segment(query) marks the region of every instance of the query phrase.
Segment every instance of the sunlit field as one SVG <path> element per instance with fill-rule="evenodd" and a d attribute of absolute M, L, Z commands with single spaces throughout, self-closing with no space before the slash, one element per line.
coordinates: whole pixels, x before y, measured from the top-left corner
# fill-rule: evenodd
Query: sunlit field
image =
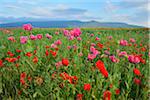
<path fill-rule="evenodd" d="M 5 100 L 69 100 L 149 100 L 149 57 L 150 55 L 148 41 L 149 43 L 149 33 L 148 29 L 140 28 L 142 29 L 131 29 L 119 28 L 115 29 L 107 28 L 85 28 L 63 29 L 55 28 L 57 29 L 41 28 L 32 28 L 31 24 L 27 24 L 22 27 L 24 28 L 6 29 L 1 29 L 0 32 L 0 98 L 3 98 Z"/>

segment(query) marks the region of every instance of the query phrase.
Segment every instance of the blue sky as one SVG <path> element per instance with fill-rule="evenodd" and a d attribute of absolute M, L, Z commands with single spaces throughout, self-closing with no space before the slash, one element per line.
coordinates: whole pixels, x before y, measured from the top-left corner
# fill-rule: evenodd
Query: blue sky
<path fill-rule="evenodd" d="M 16 19 L 24 17 L 27 19 L 41 19 L 60 20 L 77 20 L 86 21 L 95 20 L 101 22 L 123 22 L 131 24 L 141 25 L 145 26 L 150 26 L 150 25 L 148 25 L 148 20 L 149 18 L 148 13 L 150 12 L 150 8 L 148 6 L 149 2 L 148 1 L 150 0 L 0 0 L 0 23 L 4 23 L 11 19 L 11 18 Z"/>

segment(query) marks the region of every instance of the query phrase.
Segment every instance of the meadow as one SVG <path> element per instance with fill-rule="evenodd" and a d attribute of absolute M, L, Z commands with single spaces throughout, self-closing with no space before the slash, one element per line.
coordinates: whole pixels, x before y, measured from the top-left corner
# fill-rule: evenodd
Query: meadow
<path fill-rule="evenodd" d="M 120 28 L 116 29 L 102 28 L 83 28 L 65 29 L 33 28 L 29 25 L 22 28 L 8 29 L 1 29 L 0 34 L 0 97 L 6 100 L 64 100 L 148 100 L 149 98 L 149 58 L 150 54 L 149 49 L 149 30 L 144 28 L 138 29 L 130 29 Z"/>

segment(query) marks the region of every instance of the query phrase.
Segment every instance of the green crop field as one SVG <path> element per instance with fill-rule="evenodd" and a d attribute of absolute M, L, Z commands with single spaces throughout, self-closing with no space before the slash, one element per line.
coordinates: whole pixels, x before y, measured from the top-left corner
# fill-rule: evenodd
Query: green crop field
<path fill-rule="evenodd" d="M 95 28 L 57 29 L 41 28 L 37 28 L 30 30 L 18 28 L 13 29 L 0 29 L 0 98 L 3 98 L 5 100 L 83 100 L 148 100 L 150 95 L 149 84 L 149 58 L 150 54 L 149 47 L 149 30 L 144 28 L 138 29 L 129 29 L 119 28 L 115 29 L 107 28 Z"/>

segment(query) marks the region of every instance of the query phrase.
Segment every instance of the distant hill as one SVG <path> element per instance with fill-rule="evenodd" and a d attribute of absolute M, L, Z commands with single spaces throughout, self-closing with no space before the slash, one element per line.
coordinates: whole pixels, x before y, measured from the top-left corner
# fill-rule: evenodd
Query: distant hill
<path fill-rule="evenodd" d="M 141 26 L 133 25 L 125 24 L 127 23 L 115 22 L 105 22 L 89 21 L 85 22 L 81 21 L 29 21 L 25 22 L 16 22 L 10 23 L 0 24 L 0 28 L 11 28 L 18 27 L 22 27 L 23 24 L 25 24 L 29 23 L 33 25 L 34 27 L 43 28 L 66 28 L 81 27 L 100 27 L 104 28 L 102 27 L 107 28 L 144 28 Z"/>

